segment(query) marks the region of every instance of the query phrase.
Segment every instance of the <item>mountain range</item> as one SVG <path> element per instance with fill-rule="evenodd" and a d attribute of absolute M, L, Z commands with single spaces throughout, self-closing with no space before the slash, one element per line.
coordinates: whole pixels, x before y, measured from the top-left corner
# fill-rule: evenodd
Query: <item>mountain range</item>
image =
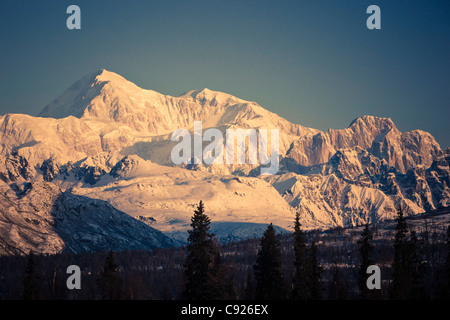
<path fill-rule="evenodd" d="M 324 228 L 359 225 L 394 218 L 399 205 L 408 216 L 450 206 L 450 149 L 443 151 L 432 135 L 421 130 L 400 133 L 391 119 L 367 115 L 354 119 L 346 129 L 330 129 L 325 132 L 293 123 L 251 101 L 246 101 L 225 93 L 206 89 L 189 91 L 176 97 L 141 88 L 117 74 L 106 70 L 101 70 L 83 77 L 42 110 L 37 117 L 23 114 L 7 114 L 0 117 L 0 235 L 0 254 L 26 253 L 30 250 L 45 253 L 133 249 L 147 249 L 183 244 L 195 205 L 202 199 L 211 221 L 213 231 L 222 242 L 260 235 L 268 223 L 276 225 L 280 233 L 292 230 L 295 211 L 300 212 L 303 228 Z M 170 156 L 175 143 L 171 138 L 172 131 L 182 128 L 193 131 L 195 121 L 202 120 L 203 129 L 216 128 L 224 132 L 229 128 L 279 129 L 279 171 L 276 175 L 259 176 L 259 164 L 193 164 L 174 166 Z"/>

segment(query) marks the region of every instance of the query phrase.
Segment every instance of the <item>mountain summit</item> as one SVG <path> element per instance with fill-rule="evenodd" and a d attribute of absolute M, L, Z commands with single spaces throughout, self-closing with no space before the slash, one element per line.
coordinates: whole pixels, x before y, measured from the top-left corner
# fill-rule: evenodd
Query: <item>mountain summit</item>
<path fill-rule="evenodd" d="M 102 151 L 110 151 L 134 153 L 158 163 L 167 164 L 168 158 L 167 146 L 163 143 L 174 130 L 182 128 L 193 130 L 194 121 L 202 120 L 203 129 L 211 127 L 223 129 L 230 128 L 264 128 L 280 130 L 280 153 L 302 167 L 326 163 L 339 150 L 360 147 L 387 161 L 389 165 L 404 173 L 418 165 L 430 166 L 434 159 L 443 155 L 441 148 L 430 133 L 419 130 L 403 133 L 398 130 L 391 119 L 367 115 L 354 119 L 346 129 L 330 129 L 326 132 L 292 123 L 252 101 L 247 101 L 226 93 L 205 89 L 189 91 L 177 97 L 161 94 L 152 90 L 143 89 L 115 73 L 102 69 L 86 76 L 76 82 L 60 96 L 44 108 L 38 116 L 49 119 L 36 122 L 35 118 L 7 115 L 2 118 L 5 129 L 4 141 L 5 149 L 22 149 L 31 145 L 39 147 L 45 146 L 49 150 L 42 150 L 43 156 L 52 156 L 58 158 L 60 154 L 67 154 L 67 148 L 75 149 L 70 154 L 76 153 L 90 156 Z M 8 130 L 17 135 L 18 130 L 8 125 L 13 123 L 24 130 L 16 140 L 10 138 Z M 36 123 L 32 127 L 30 122 Z"/>
<path fill-rule="evenodd" d="M 153 99 L 160 94 L 149 90 L 144 90 L 124 78 L 116 73 L 101 69 L 84 77 L 76 82 L 60 96 L 48 105 L 39 113 L 38 117 L 61 118 L 72 116 L 79 118 L 96 118 L 106 120 L 110 119 L 114 120 L 115 113 L 119 113 L 133 102 L 132 99 L 144 91 L 148 99 Z"/>

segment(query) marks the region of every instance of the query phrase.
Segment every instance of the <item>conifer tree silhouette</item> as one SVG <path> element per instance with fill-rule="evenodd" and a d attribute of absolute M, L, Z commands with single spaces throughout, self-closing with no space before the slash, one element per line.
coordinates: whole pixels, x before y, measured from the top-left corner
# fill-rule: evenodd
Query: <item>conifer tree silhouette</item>
<path fill-rule="evenodd" d="M 119 274 L 119 267 L 115 260 L 114 251 L 110 250 L 105 260 L 104 266 L 99 278 L 98 284 L 102 292 L 104 300 L 116 300 L 121 298 L 121 290 L 122 280 Z"/>
<path fill-rule="evenodd" d="M 304 233 L 301 228 L 299 213 L 297 211 L 294 226 L 294 242 L 293 246 L 294 252 L 294 271 L 293 286 L 291 296 L 292 299 L 297 300 L 304 300 L 308 299 L 311 295 L 311 291 L 308 285 L 308 279 L 310 276 L 308 273 L 309 269 L 307 263 L 308 263 L 307 256 L 308 252 L 307 251 Z"/>
<path fill-rule="evenodd" d="M 26 267 L 25 272 L 25 276 L 23 280 L 23 300 L 39 300 L 40 296 L 37 278 L 35 267 L 35 263 L 32 250 L 30 252 L 28 258 Z"/>
<path fill-rule="evenodd" d="M 373 237 L 368 224 L 366 224 L 362 233 L 361 232 L 361 237 L 358 241 L 360 257 L 361 261 L 359 269 L 358 277 L 358 281 L 359 295 L 361 299 L 368 300 L 381 299 L 381 290 L 375 289 L 369 289 L 367 285 L 367 280 L 369 276 L 367 273 L 367 268 L 375 263 L 371 257 L 374 247 L 372 243 Z"/>
<path fill-rule="evenodd" d="M 223 270 L 221 264 L 221 258 L 217 247 L 214 242 L 214 234 L 210 232 L 210 219 L 204 212 L 204 206 L 201 200 L 191 219 L 191 225 L 192 229 L 188 231 L 188 244 L 187 248 L 188 252 L 185 263 L 184 278 L 185 289 L 182 295 L 183 299 L 194 300 L 207 300 L 220 299 L 224 296 L 224 292 Z"/>
<path fill-rule="evenodd" d="M 254 265 L 256 285 L 256 299 L 273 300 L 285 299 L 285 290 L 282 272 L 281 269 L 281 253 L 279 241 L 276 239 L 274 227 L 271 222 L 261 240 L 261 247 L 258 252 L 256 264 Z"/>

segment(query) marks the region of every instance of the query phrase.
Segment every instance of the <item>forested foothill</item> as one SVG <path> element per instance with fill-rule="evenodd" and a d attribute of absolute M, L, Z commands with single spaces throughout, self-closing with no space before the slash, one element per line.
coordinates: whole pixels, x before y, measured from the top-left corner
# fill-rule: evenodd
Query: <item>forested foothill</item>
<path fill-rule="evenodd" d="M 0 256 L 0 299 L 5 300 L 95 300 L 108 299 L 141 300 L 219 299 L 234 300 L 275 299 L 313 300 L 400 299 L 450 299 L 450 242 L 449 213 L 441 212 L 414 217 L 404 217 L 402 210 L 398 210 L 397 219 L 372 225 L 324 230 L 303 230 L 297 216 L 295 220 L 295 232 L 288 234 L 277 234 L 270 224 L 262 237 L 224 244 L 220 244 L 209 230 L 209 220 L 201 202 L 192 218 L 189 242 L 187 246 L 163 249 L 80 253 L 62 253 L 54 255 L 18 255 Z M 377 265 L 381 271 L 381 288 L 368 290 L 366 283 L 370 273 L 366 272 L 369 265 Z M 70 275 L 66 269 L 71 265 L 79 266 L 81 271 L 81 289 L 68 289 L 66 282 Z M 201 293 L 195 291 L 197 286 L 203 288 Z"/>

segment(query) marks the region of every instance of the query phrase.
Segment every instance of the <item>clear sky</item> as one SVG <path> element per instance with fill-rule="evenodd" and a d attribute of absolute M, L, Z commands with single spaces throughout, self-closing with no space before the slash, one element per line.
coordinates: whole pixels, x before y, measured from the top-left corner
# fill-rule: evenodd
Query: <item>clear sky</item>
<path fill-rule="evenodd" d="M 391 118 L 402 132 L 420 128 L 433 134 L 443 149 L 450 146 L 449 122 L 450 114 L 450 0 L 310 0 L 306 1 L 260 0 L 144 0 L 46 1 L 0 0 L 0 113 L 25 113 L 34 115 L 84 75 L 103 68 L 118 73 L 141 87 L 176 96 L 192 89 L 208 88 L 229 93 L 241 98 L 254 101 L 293 122 L 322 130 L 347 127 L 354 118 L 366 114 Z M 366 28 L 367 8 L 371 3 L 381 7 L 381 30 L 370 30 Z M 81 7 L 81 30 L 68 30 L 66 9 L 71 3 Z"/>

